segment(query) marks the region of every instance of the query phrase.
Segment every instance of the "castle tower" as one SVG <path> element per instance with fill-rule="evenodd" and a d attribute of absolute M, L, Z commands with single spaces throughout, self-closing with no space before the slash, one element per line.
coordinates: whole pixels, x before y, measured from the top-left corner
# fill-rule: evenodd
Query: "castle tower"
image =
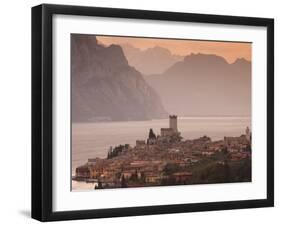
<path fill-rule="evenodd" d="M 173 129 L 174 132 L 178 132 L 177 123 L 177 116 L 175 115 L 170 115 L 169 118 L 169 126 L 172 130 Z"/>

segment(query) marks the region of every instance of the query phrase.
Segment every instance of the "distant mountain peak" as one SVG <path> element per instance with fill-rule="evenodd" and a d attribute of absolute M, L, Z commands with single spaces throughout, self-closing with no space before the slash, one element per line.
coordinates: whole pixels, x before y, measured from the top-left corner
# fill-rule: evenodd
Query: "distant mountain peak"
<path fill-rule="evenodd" d="M 228 63 L 225 58 L 224 58 L 221 56 L 214 54 L 197 53 L 191 53 L 191 54 L 186 56 L 184 59 L 184 61 L 194 60 L 201 61 L 203 62 L 207 60 L 208 61 L 212 60 L 215 61 L 222 62 L 228 64 Z"/>
<path fill-rule="evenodd" d="M 180 116 L 193 115 L 251 115 L 251 62 L 244 59 L 237 59 L 235 63 L 230 64 L 222 57 L 212 54 L 193 53 L 185 57 L 183 61 L 177 62 L 163 73 L 147 76 L 145 77 L 148 82 L 158 93 L 161 97 L 165 108 L 168 112 L 172 112 Z"/>
<path fill-rule="evenodd" d="M 144 51 L 153 52 L 151 51 L 156 51 L 166 54 L 172 55 L 172 54 L 169 49 L 164 48 L 156 45 L 156 46 L 149 48 L 148 48 Z"/>
<path fill-rule="evenodd" d="M 156 45 L 156 46 L 145 49 L 140 49 L 131 45 L 126 43 L 127 44 L 122 44 L 122 48 L 129 63 L 132 66 L 137 70 L 146 75 L 162 73 L 171 66 L 175 63 L 182 60 L 184 56 L 180 56 L 172 54 L 170 50 Z"/>
<path fill-rule="evenodd" d="M 251 61 L 248 60 L 242 57 L 243 58 L 238 58 L 231 64 L 251 64 Z"/>

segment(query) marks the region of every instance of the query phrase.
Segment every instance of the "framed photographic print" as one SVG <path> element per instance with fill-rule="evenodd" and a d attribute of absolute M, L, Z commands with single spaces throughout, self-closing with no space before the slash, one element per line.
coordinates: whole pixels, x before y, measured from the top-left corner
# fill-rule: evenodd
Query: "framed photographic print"
<path fill-rule="evenodd" d="M 32 8 L 32 217 L 41 221 L 47 221 L 141 215 L 245 208 L 266 207 L 274 205 L 274 28 L 273 19 L 123 9 L 54 5 L 43 4 Z"/>

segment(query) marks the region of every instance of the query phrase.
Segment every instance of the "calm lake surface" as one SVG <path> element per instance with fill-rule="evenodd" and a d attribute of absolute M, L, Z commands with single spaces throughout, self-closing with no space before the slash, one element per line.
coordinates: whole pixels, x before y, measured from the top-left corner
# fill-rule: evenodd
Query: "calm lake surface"
<path fill-rule="evenodd" d="M 169 128 L 169 119 L 160 119 L 162 120 L 140 121 L 118 122 L 83 123 L 72 123 L 72 173 L 74 173 L 76 167 L 87 162 L 88 158 L 96 158 L 94 157 L 106 158 L 108 150 L 110 146 L 116 146 L 120 144 L 126 144 L 135 145 L 135 141 L 139 139 L 147 140 L 149 129 L 152 128 L 155 134 L 160 134 L 160 128 Z M 212 140 L 218 140 L 223 139 L 224 136 L 238 136 L 245 133 L 245 129 L 248 125 L 251 129 L 251 117 L 184 117 L 182 118 L 178 118 L 178 129 L 184 139 L 191 139 L 198 138 L 204 135 L 210 136 Z"/>

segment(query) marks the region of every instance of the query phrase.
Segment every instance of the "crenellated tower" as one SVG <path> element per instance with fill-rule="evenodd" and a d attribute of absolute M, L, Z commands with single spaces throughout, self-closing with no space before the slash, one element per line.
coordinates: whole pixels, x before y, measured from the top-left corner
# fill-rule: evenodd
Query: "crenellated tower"
<path fill-rule="evenodd" d="M 178 132 L 177 123 L 177 116 L 175 115 L 170 115 L 169 118 L 169 126 L 171 130 L 172 128 L 174 133 L 175 131 L 177 133 Z"/>

